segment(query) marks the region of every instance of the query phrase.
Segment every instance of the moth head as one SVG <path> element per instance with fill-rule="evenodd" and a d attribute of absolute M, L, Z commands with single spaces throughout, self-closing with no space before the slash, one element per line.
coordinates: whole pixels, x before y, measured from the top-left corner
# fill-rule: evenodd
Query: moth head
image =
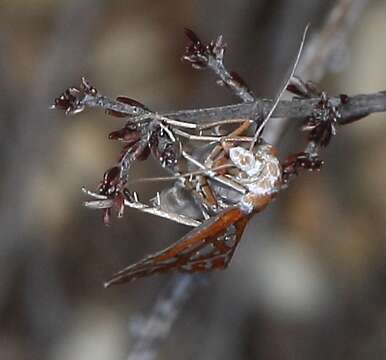
<path fill-rule="evenodd" d="M 237 168 L 246 173 L 247 175 L 252 176 L 258 174 L 261 170 L 263 163 L 255 157 L 254 153 L 242 147 L 234 147 L 229 150 L 229 155 L 231 160 Z"/>

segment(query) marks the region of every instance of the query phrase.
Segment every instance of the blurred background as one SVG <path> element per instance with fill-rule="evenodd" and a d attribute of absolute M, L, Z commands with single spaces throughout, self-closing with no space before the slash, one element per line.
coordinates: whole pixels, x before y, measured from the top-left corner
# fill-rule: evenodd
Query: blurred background
<path fill-rule="evenodd" d="M 295 55 L 304 26 L 312 22 L 311 34 L 318 31 L 336 1 L 313 0 L 237 1 L 121 1 L 117 0 L 49 1 L 1 0 L 0 5 L 0 158 L 2 162 L 0 217 L 1 226 L 0 255 L 0 359 L 94 359 L 126 359 L 135 342 L 130 330 L 134 321 L 149 313 L 160 292 L 174 279 L 174 275 L 157 276 L 106 290 L 101 285 L 116 270 L 170 244 L 187 231 L 185 227 L 130 210 L 108 228 L 103 225 L 100 213 L 83 208 L 82 184 L 95 190 L 105 170 L 115 163 L 120 146 L 107 139 L 107 132 L 120 128 L 121 120 L 107 117 L 100 111 L 87 111 L 75 117 L 65 117 L 63 113 L 48 110 L 54 99 L 67 87 L 79 84 L 81 76 L 86 76 L 106 96 L 128 95 L 159 111 L 220 105 L 238 102 L 226 89 L 216 86 L 213 74 L 207 71 L 198 72 L 180 61 L 186 42 L 182 28 L 191 27 L 206 41 L 222 33 L 229 47 L 224 61 L 229 69 L 237 70 L 259 97 L 274 97 Z M 326 164 L 321 174 L 303 174 L 266 211 L 251 221 L 229 269 L 202 278 L 185 301 L 167 338 L 160 345 L 158 359 L 343 359 L 386 358 L 386 114 L 379 114 L 341 129 L 323 154 Z M 321 86 L 330 94 L 346 93 L 350 95 L 386 90 L 386 1 L 374 0 L 359 14 L 346 38 L 329 59 Z M 281 155 L 301 149 L 305 137 L 296 131 L 289 131 L 280 138 Z M 133 168 L 137 177 L 163 174 L 156 163 L 149 161 Z M 138 187 L 143 196 L 154 193 L 154 186 Z"/>

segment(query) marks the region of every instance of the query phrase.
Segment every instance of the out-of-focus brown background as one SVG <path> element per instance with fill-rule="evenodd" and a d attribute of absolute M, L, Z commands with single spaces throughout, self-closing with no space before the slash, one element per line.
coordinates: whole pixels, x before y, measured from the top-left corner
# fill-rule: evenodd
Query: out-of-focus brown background
<path fill-rule="evenodd" d="M 105 137 L 107 132 L 120 127 L 120 119 L 108 118 L 98 111 L 88 111 L 74 118 L 47 109 L 54 98 L 68 86 L 77 85 L 84 74 L 103 94 L 130 96 L 159 111 L 227 104 L 238 101 L 224 89 L 217 87 L 212 73 L 194 71 L 179 60 L 185 45 L 183 27 L 194 28 L 205 40 L 223 34 L 229 47 L 225 60 L 230 69 L 237 69 L 259 96 L 269 97 L 275 94 L 295 54 L 304 25 L 311 21 L 313 31 L 317 30 L 334 1 L 314 0 L 283 1 L 108 1 L 4 1 L 0 1 L 0 157 L 2 164 L 0 214 L 0 359 L 94 359 L 125 359 L 133 344 L 129 329 L 133 319 L 149 311 L 158 294 L 173 275 L 160 276 L 105 290 L 101 284 L 112 272 L 178 239 L 187 228 L 130 210 L 109 228 L 103 226 L 100 214 L 83 208 L 81 186 L 96 187 L 104 171 L 114 163 L 119 147 Z M 320 174 L 307 174 L 298 179 L 266 212 L 251 222 L 229 269 L 211 275 L 193 292 L 160 349 L 159 359 L 343 359 L 386 358 L 386 114 L 381 114 L 341 129 L 324 155 L 327 164 Z M 386 2 L 381 0 L 370 2 L 345 45 L 336 53 L 322 84 L 330 94 L 372 92 L 386 89 Z M 302 147 L 303 135 L 292 132 L 281 140 L 283 153 Z M 133 169 L 139 177 L 163 173 L 150 161 Z M 145 195 L 155 190 L 150 186 L 138 188 Z"/>

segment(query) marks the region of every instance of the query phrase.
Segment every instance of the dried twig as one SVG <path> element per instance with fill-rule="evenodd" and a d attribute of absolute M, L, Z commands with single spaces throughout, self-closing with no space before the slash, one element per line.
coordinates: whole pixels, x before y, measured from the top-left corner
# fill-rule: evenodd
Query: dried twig
<path fill-rule="evenodd" d="M 267 99 L 259 99 L 253 103 L 244 103 L 232 105 L 199 109 L 183 110 L 171 113 L 162 113 L 164 117 L 172 119 L 178 119 L 185 122 L 190 122 L 200 124 L 204 124 L 208 121 L 219 121 L 238 118 L 252 118 L 261 110 L 265 115 L 270 110 L 273 104 L 273 100 Z M 346 104 L 341 107 L 342 118 L 338 121 L 342 125 L 358 120 L 369 114 L 386 111 L 386 91 L 382 91 L 375 93 L 360 95 L 350 96 Z M 304 99 L 299 99 L 295 98 L 291 100 L 281 100 L 272 115 L 272 118 L 286 118 L 294 120 L 304 120 L 312 114 L 313 109 L 319 100 L 318 98 Z M 330 100 L 334 106 L 338 106 L 341 101 L 340 97 L 331 97 Z"/>
<path fill-rule="evenodd" d="M 320 32 L 315 33 L 305 50 L 304 55 L 299 65 L 299 73 L 304 78 L 309 80 L 318 81 L 323 77 L 325 73 L 331 66 L 331 61 L 335 52 L 341 48 L 345 48 L 348 37 L 364 10 L 369 0 L 339 0 L 332 9 L 323 26 Z"/>
<path fill-rule="evenodd" d="M 103 96 L 96 92 L 93 94 L 85 94 L 81 97 L 76 99 L 76 103 L 67 109 L 67 114 L 76 114 L 82 111 L 87 107 L 96 107 L 106 111 L 113 111 L 118 112 L 130 118 L 136 122 L 141 122 L 153 119 L 175 127 L 196 130 L 202 130 L 210 126 L 220 125 L 232 123 L 236 119 L 255 119 L 257 115 L 268 114 L 274 104 L 274 100 L 270 99 L 257 99 L 254 102 L 208 108 L 185 110 L 180 110 L 176 112 L 158 113 Z M 381 92 L 361 95 L 349 96 L 340 108 L 342 116 L 338 123 L 342 125 L 358 120 L 371 113 L 382 112 L 386 111 L 386 91 L 379 91 Z M 295 98 L 288 100 L 281 100 L 272 114 L 272 118 L 283 118 L 300 120 L 304 120 L 310 116 L 315 106 L 319 101 L 318 97 L 303 99 Z M 341 96 L 330 97 L 331 105 L 336 106 L 341 105 Z M 210 138 L 209 141 L 215 141 Z"/>

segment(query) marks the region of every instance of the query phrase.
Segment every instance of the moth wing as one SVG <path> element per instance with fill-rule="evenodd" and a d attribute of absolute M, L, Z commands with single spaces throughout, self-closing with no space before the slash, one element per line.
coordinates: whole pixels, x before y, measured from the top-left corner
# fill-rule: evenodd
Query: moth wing
<path fill-rule="evenodd" d="M 178 241 L 170 246 L 161 251 L 146 257 L 140 261 L 125 268 L 114 274 L 111 279 L 106 282 L 104 286 L 108 287 L 114 284 L 129 282 L 138 278 L 149 276 L 154 274 L 175 271 L 188 272 L 192 273 L 224 268 L 228 265 L 239 242 L 244 229 L 247 223 L 248 219 L 237 206 L 225 210 L 214 217 L 207 220 L 197 227 L 189 232 Z"/>

